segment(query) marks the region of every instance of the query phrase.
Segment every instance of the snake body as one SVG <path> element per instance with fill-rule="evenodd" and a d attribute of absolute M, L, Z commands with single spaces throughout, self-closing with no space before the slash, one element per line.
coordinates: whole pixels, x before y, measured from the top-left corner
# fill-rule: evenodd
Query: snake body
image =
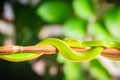
<path fill-rule="evenodd" d="M 56 47 L 61 55 L 68 60 L 75 62 L 79 62 L 93 59 L 96 57 L 101 53 L 105 46 L 106 47 L 113 47 L 120 48 L 120 44 L 112 42 L 96 41 L 79 41 L 75 39 L 68 39 L 62 40 L 55 38 L 51 38 L 44 40 L 37 44 L 37 46 L 46 45 L 52 45 Z M 42 52 L 41 54 L 29 52 L 25 53 L 21 52 L 23 53 L 19 53 L 11 54 L 1 55 L 0 58 L 10 61 L 17 62 L 24 61 L 36 58 L 42 55 Z M 82 52 L 76 52 L 69 47 L 80 47 L 78 48 L 90 47 L 90 49 L 86 51 Z"/>

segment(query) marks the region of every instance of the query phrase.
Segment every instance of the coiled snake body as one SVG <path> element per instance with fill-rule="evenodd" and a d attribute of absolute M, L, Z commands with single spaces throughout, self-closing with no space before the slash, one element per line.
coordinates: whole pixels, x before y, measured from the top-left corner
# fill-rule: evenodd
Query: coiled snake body
<path fill-rule="evenodd" d="M 37 46 L 46 45 L 51 45 L 55 46 L 61 55 L 68 60 L 76 62 L 78 62 L 94 59 L 96 57 L 103 51 L 104 47 L 111 47 L 120 48 L 120 44 L 115 42 L 111 42 L 99 41 L 79 41 L 75 39 L 68 39 L 62 40 L 55 38 L 51 38 L 44 40 L 37 44 Z M 16 62 L 29 60 L 40 56 L 43 54 L 41 52 L 41 54 L 30 52 L 20 52 L 22 53 L 8 54 L 4 55 L 0 55 L 0 58 L 10 61 Z M 82 52 L 77 52 L 71 49 L 71 47 L 75 47 L 82 48 L 86 47 L 91 48 L 86 51 Z"/>

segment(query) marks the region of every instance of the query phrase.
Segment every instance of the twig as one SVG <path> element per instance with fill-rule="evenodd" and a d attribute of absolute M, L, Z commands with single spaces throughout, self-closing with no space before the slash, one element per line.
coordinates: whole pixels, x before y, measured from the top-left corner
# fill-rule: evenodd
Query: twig
<path fill-rule="evenodd" d="M 0 55 L 9 54 L 11 54 L 19 52 L 34 52 L 39 54 L 40 53 L 49 54 L 53 54 L 57 53 L 57 48 L 51 45 L 47 45 L 37 46 L 21 46 L 10 45 L 6 46 L 1 46 L 0 49 Z M 101 54 L 101 55 L 105 56 L 109 56 L 107 55 L 111 56 L 115 55 L 116 56 L 120 56 L 120 49 L 114 48 L 104 48 L 104 49 Z M 88 50 L 88 48 L 75 48 L 71 47 L 74 51 L 81 52 Z"/>
<path fill-rule="evenodd" d="M 7 45 L 9 46 L 4 46 L 0 47 L 0 55 L 9 54 L 11 54 L 21 52 L 29 52 L 42 53 L 49 54 L 53 54 L 57 52 L 55 47 L 50 45 L 47 45 L 43 46 L 45 45 L 41 46 L 19 46 L 11 45 Z"/>

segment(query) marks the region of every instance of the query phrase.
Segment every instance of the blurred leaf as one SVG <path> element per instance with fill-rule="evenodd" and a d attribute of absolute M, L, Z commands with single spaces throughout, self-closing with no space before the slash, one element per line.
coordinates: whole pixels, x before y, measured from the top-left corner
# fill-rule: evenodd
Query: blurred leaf
<path fill-rule="evenodd" d="M 72 37 L 76 38 L 81 39 L 85 38 L 86 32 L 86 21 L 83 20 L 78 18 L 71 18 L 73 19 L 69 19 L 69 20 L 65 22 L 63 30 L 63 34 L 68 37 Z"/>
<path fill-rule="evenodd" d="M 13 3 L 13 7 L 15 16 L 15 25 L 17 37 L 16 36 L 17 40 L 17 44 L 20 45 L 31 45 L 36 43 L 37 42 L 38 42 L 37 34 L 40 28 L 42 27 L 40 26 L 44 24 L 36 14 L 35 11 L 36 9 L 28 5 L 23 5 L 17 2 L 14 4 Z"/>
<path fill-rule="evenodd" d="M 40 6 L 37 10 L 37 14 L 44 20 L 47 22 L 51 23 L 58 22 L 62 22 L 69 18 L 70 17 L 72 12 L 70 7 L 66 2 L 60 1 L 47 1 L 45 2 L 41 5 Z"/>
<path fill-rule="evenodd" d="M 95 12 L 95 11 L 92 1 L 94 0 L 73 0 L 73 8 L 75 12 L 75 14 L 79 17 L 86 19 L 88 19 L 94 16 Z"/>
<path fill-rule="evenodd" d="M 87 80 L 87 77 L 86 79 L 85 74 L 81 64 L 76 62 L 71 62 L 67 60 L 64 58 L 62 57 L 64 56 L 62 56 L 59 54 L 58 53 L 57 60 L 59 63 L 63 63 L 64 64 L 63 67 L 63 71 L 65 76 L 63 80 Z"/>
<path fill-rule="evenodd" d="M 18 41 L 17 39 L 18 44 L 22 45 L 31 44 L 27 42 L 31 42 L 29 41 L 31 40 L 33 35 L 32 36 L 32 31 L 27 27 L 23 27 L 20 31 L 18 35 L 17 34 Z"/>
<path fill-rule="evenodd" d="M 64 57 L 58 53 L 57 57 L 57 61 L 60 63 L 64 63 L 65 59 L 66 58 L 62 58 Z"/>
<path fill-rule="evenodd" d="M 120 40 L 120 7 L 116 6 L 117 7 L 111 8 L 106 12 L 105 11 L 104 20 L 105 24 L 107 28 L 111 33 L 111 34 Z"/>
<path fill-rule="evenodd" d="M 80 64 L 77 63 L 74 63 L 74 62 L 67 62 L 64 64 L 64 68 L 63 69 L 64 69 L 64 74 L 65 74 L 65 80 L 81 80 L 81 79 L 79 79 L 79 76 L 81 76 L 80 73 L 82 71 L 80 70 Z M 83 80 L 83 79 L 82 79 Z"/>
<path fill-rule="evenodd" d="M 20 30 L 22 27 L 27 26 L 30 28 L 32 28 L 32 30 L 34 30 L 38 29 L 38 26 L 39 28 L 42 23 L 43 25 L 43 23 L 40 19 L 40 17 L 39 19 L 35 12 L 36 9 L 31 7 L 32 6 L 26 5 L 22 5 L 18 3 L 14 4 L 13 6 L 15 17 L 15 22 L 17 30 Z"/>
<path fill-rule="evenodd" d="M 94 37 L 96 38 L 94 39 L 101 40 L 110 41 L 114 40 L 114 39 L 110 33 L 105 29 L 104 25 L 100 24 L 99 22 L 95 22 L 95 24 L 94 22 L 92 26 L 91 24 L 91 26 L 93 30 L 92 32 Z"/>
<path fill-rule="evenodd" d="M 108 72 L 102 65 L 99 61 L 100 60 L 95 59 L 91 61 L 90 64 L 90 72 L 93 77 L 97 80 L 112 80 L 110 74 Z"/>

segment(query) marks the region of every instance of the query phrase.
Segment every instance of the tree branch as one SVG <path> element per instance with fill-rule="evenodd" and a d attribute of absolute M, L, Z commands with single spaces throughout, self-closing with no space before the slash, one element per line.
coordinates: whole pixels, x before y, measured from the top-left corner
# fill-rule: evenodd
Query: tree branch
<path fill-rule="evenodd" d="M 13 45 L 10 45 L 6 46 L 1 46 L 0 49 L 0 55 L 9 54 L 11 54 L 19 52 L 32 52 L 37 53 L 40 54 L 38 53 L 49 54 L 53 54 L 57 53 L 57 48 L 51 45 L 47 45 L 37 46 L 19 46 Z M 110 55 L 120 56 L 120 49 L 114 48 L 104 48 L 104 49 L 101 54 L 101 55 L 106 56 L 110 56 L 108 55 L 112 56 Z M 75 48 L 71 47 L 74 51 L 81 52 L 88 50 L 88 48 Z"/>

